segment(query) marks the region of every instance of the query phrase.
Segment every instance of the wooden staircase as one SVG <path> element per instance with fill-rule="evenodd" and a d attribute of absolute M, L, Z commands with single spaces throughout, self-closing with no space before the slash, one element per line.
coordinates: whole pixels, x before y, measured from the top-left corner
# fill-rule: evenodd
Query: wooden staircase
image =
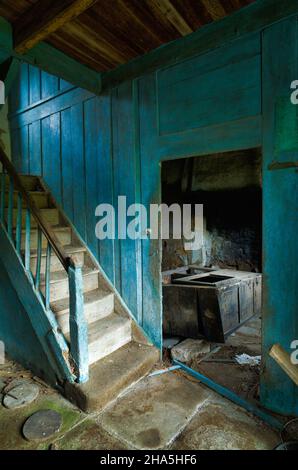
<path fill-rule="evenodd" d="M 107 279 L 98 264 L 69 221 L 59 208 L 42 180 L 37 176 L 19 176 L 24 188 L 37 208 L 42 219 L 51 230 L 67 257 L 76 260 L 76 264 L 81 267 L 84 310 L 84 318 L 88 328 L 88 350 L 90 374 L 87 383 L 83 384 L 65 379 L 65 392 L 68 397 L 86 411 L 92 411 L 101 407 L 114 398 L 125 388 L 148 372 L 159 357 L 159 352 L 149 342 L 134 321 L 117 293 Z M 20 199 L 17 191 L 12 190 L 9 176 L 6 174 L 5 203 L 5 219 L 9 220 L 9 210 L 12 214 L 11 219 L 13 239 L 16 239 L 18 231 L 21 237 L 20 254 L 24 259 L 28 253 L 28 239 L 30 243 L 30 274 L 35 285 L 38 277 L 38 287 L 43 297 L 48 299 L 48 307 L 57 322 L 59 332 L 64 336 L 66 343 L 70 343 L 70 286 L 68 274 L 54 249 L 49 258 L 49 242 L 44 232 L 41 233 L 38 221 L 31 213 L 30 236 L 26 236 L 26 202 L 22 201 L 23 210 L 20 209 Z M 17 227 L 21 223 L 22 227 Z"/>

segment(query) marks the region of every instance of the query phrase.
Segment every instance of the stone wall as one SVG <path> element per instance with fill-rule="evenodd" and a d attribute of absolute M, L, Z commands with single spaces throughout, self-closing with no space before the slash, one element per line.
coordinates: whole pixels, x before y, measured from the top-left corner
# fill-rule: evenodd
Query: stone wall
<path fill-rule="evenodd" d="M 192 263 L 196 263 L 202 266 L 228 268 L 257 272 L 261 272 L 261 251 L 262 201 L 261 178 L 261 158 L 260 151 L 256 149 L 247 151 L 212 155 L 163 163 L 163 202 L 170 204 L 174 202 L 183 203 L 196 203 L 204 205 L 204 243 L 202 249 L 195 252 L 185 252 L 183 240 L 168 240 L 163 242 L 163 262 L 162 269 L 167 270 Z"/>

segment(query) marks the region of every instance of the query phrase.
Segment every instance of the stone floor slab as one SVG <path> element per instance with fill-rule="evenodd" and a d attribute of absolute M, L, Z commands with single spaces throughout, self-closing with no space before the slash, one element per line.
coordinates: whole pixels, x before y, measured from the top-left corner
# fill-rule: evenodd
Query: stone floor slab
<path fill-rule="evenodd" d="M 190 381 L 178 373 L 171 372 L 160 376 L 148 377 L 140 382 L 125 395 L 121 397 L 100 415 L 99 422 L 107 432 L 127 444 L 129 448 L 144 449 L 164 449 L 186 425 L 196 411 L 208 398 L 208 391 L 198 384 Z"/>
<path fill-rule="evenodd" d="M 176 450 L 190 450 L 194 449 L 201 450 L 271 450 L 280 442 L 279 434 L 246 412 L 229 401 L 218 397 L 208 402 L 200 409 L 191 422 L 171 447 Z"/>
<path fill-rule="evenodd" d="M 126 450 L 127 448 L 124 444 L 111 436 L 93 421 L 88 419 L 77 426 L 60 439 L 55 442 L 52 447 L 53 450 Z"/>

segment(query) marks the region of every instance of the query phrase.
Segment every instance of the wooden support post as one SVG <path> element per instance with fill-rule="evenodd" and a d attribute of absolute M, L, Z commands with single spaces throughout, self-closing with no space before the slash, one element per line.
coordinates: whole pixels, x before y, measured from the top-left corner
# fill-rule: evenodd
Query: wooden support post
<path fill-rule="evenodd" d="M 84 316 L 84 308 L 83 287 L 82 270 L 81 266 L 72 262 L 69 267 L 68 271 L 69 281 L 70 309 L 70 353 L 76 369 L 77 380 L 80 384 L 88 381 L 89 375 L 88 340 L 88 326 Z"/>
<path fill-rule="evenodd" d="M 271 349 L 269 353 L 270 355 L 284 371 L 297 386 L 298 386 L 298 367 L 291 362 L 290 356 L 284 349 L 281 345 L 277 344 L 275 344 Z"/>

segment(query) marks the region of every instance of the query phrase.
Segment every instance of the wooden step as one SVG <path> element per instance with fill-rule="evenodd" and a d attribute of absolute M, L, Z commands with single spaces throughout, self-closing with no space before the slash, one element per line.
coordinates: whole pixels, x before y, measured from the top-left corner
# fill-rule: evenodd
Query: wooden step
<path fill-rule="evenodd" d="M 64 271 L 52 272 L 50 278 L 50 301 L 52 302 L 69 297 L 68 274 Z M 83 269 L 83 292 L 88 292 L 94 290 L 98 288 L 98 270 L 89 268 L 85 268 L 87 269 Z M 45 295 L 45 276 L 41 274 L 40 282 L 41 292 Z"/>
<path fill-rule="evenodd" d="M 65 245 L 70 245 L 72 241 L 72 232 L 70 227 L 66 226 L 62 226 L 56 225 L 58 226 L 52 226 L 52 229 L 60 243 L 64 246 Z M 37 249 L 38 231 L 37 229 L 32 229 L 31 231 L 31 235 L 30 246 L 32 250 Z M 25 246 L 25 234 L 26 234 L 25 230 L 22 230 L 22 239 L 21 246 L 23 250 Z M 46 238 L 42 235 L 42 248 L 46 248 L 48 243 Z"/>
<path fill-rule="evenodd" d="M 98 289 L 97 289 L 84 294 L 84 315 L 88 323 L 91 324 L 112 314 L 114 310 L 114 293 Z M 55 313 L 59 325 L 64 334 L 69 333 L 69 298 L 65 298 L 51 303 L 51 310 Z"/>
<path fill-rule="evenodd" d="M 75 246 L 69 245 L 64 247 L 65 252 L 70 255 L 75 253 L 77 261 L 83 265 L 84 265 L 85 254 L 86 252 L 86 248 L 82 246 Z M 51 256 L 51 272 L 54 272 L 64 270 L 64 268 L 55 253 L 53 252 Z M 31 250 L 30 264 L 31 270 L 34 274 L 36 272 L 37 260 L 37 250 Z M 41 265 L 41 273 L 45 273 L 46 265 L 46 258 L 47 250 L 43 248 L 42 252 Z"/>
<path fill-rule="evenodd" d="M 54 208 L 49 208 L 45 209 L 41 209 L 40 211 L 42 215 L 45 219 L 50 225 L 59 225 L 59 213 L 58 209 Z M 13 225 L 14 229 L 16 227 L 17 219 L 18 212 L 17 209 L 13 209 Z M 37 223 L 33 216 L 31 216 L 31 228 L 35 228 L 37 227 Z M 22 214 L 22 227 L 25 227 L 26 213 L 23 209 Z M 7 208 L 5 212 L 6 219 L 7 221 L 8 210 L 7 212 Z"/>
<path fill-rule="evenodd" d="M 94 364 L 90 368 L 90 377 L 88 382 L 84 384 L 72 384 L 68 382 L 65 385 L 65 396 L 85 412 L 91 413 L 102 410 L 107 404 L 117 398 L 126 388 L 146 375 L 159 360 L 159 351 L 155 347 L 147 345 L 131 342 Z"/>
<path fill-rule="evenodd" d="M 34 191 L 38 189 L 39 189 L 39 182 L 37 177 L 36 176 L 24 175 L 19 175 L 23 185 L 27 191 Z M 9 178 L 6 174 L 6 188 L 8 191 L 9 187 Z M 1 182 L 1 177 L 2 175 L 0 172 L 0 180 Z"/>
<path fill-rule="evenodd" d="M 89 327 L 88 338 L 89 360 L 89 365 L 90 365 L 107 356 L 131 341 L 132 334 L 131 323 L 131 319 L 113 313 L 106 317 L 93 323 Z"/>
<path fill-rule="evenodd" d="M 30 191 L 29 194 L 32 198 L 37 207 L 41 209 L 48 208 L 49 204 L 49 202 L 48 193 L 47 193 L 43 191 Z M 16 190 L 13 194 L 13 207 L 16 208 L 18 207 L 18 193 Z M 8 208 L 9 202 L 9 194 L 10 193 L 6 192 L 5 199 L 5 207 Z M 22 206 L 24 209 L 26 205 L 25 201 L 22 201 Z"/>

